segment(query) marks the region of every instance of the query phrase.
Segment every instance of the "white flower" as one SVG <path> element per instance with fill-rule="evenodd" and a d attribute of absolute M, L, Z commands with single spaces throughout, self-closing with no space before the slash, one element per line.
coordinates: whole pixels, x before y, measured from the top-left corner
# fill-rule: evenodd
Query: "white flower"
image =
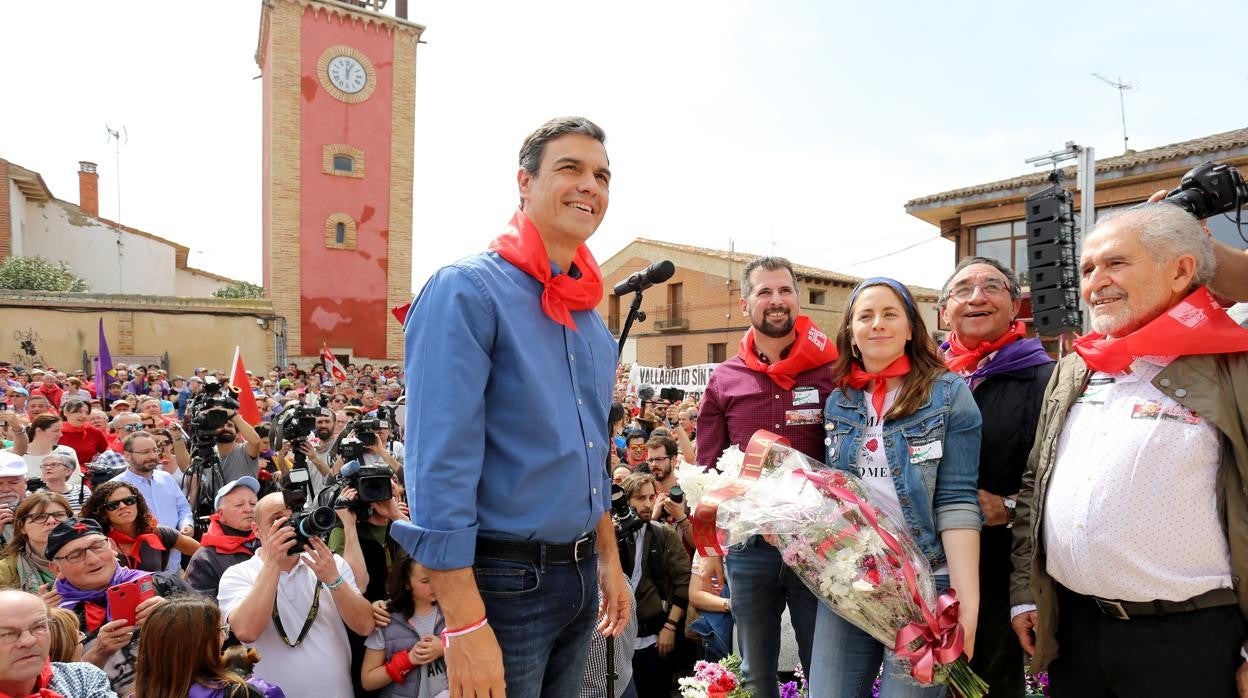
<path fill-rule="evenodd" d="M 851 585 L 853 589 L 859 592 L 866 593 L 873 591 L 874 587 L 867 581 L 863 579 L 858 579 Z"/>
<path fill-rule="evenodd" d="M 695 463 L 683 463 L 675 470 L 679 485 L 685 493 L 691 510 L 695 509 L 705 494 L 725 486 L 737 480 L 745 455 L 734 445 L 726 449 L 718 461 L 719 472 L 713 469 L 707 470 Z"/>

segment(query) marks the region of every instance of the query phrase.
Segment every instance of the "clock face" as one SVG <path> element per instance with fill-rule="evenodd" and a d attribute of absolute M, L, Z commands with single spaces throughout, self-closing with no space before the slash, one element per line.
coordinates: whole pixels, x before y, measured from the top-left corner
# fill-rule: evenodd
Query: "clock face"
<path fill-rule="evenodd" d="M 360 61 L 350 55 L 340 55 L 331 59 L 326 68 L 326 74 L 331 84 L 338 89 L 347 94 L 356 94 L 363 90 L 369 79 L 365 68 Z"/>

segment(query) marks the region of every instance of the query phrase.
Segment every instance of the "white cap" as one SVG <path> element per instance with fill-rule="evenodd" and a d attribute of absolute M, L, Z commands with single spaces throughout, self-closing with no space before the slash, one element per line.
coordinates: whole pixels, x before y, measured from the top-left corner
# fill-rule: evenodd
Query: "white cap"
<path fill-rule="evenodd" d="M 6 450 L 0 450 L 0 477 L 12 477 L 19 476 L 26 477 L 28 474 L 28 468 L 23 457 Z"/>
<path fill-rule="evenodd" d="M 246 487 L 258 496 L 260 485 L 256 478 L 248 476 L 244 476 L 226 484 L 218 490 L 214 500 L 214 511 L 220 508 L 221 499 L 240 486 Z"/>

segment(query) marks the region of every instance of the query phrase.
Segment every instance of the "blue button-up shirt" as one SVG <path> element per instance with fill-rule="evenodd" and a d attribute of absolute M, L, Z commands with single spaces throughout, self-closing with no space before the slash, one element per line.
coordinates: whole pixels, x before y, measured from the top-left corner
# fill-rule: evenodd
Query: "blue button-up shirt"
<path fill-rule="evenodd" d="M 611 447 L 607 424 L 616 366 L 616 344 L 594 309 L 572 312 L 578 330 L 568 329 L 548 318 L 541 309 L 542 284 L 492 251 L 466 259 L 439 270 L 418 295 L 405 322 L 405 374 L 408 379 L 405 472 L 412 522 L 396 522 L 390 534 L 422 564 L 433 569 L 456 569 L 473 565 L 477 537 L 563 543 L 571 542 L 593 530 L 610 504 L 610 481 L 605 465 Z"/>

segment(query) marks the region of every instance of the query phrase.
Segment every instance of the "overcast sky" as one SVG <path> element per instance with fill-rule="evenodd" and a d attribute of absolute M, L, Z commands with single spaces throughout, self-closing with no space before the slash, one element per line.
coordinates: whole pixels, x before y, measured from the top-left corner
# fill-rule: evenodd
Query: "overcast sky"
<path fill-rule="evenodd" d="M 789 256 L 793 261 L 861 276 L 887 273 L 912 283 L 938 286 L 953 264 L 953 251 L 932 226 L 906 215 L 902 204 L 910 198 L 1030 172 L 1023 158 L 1059 149 L 1069 140 L 1095 147 L 1100 158 L 1122 153 L 1119 92 L 1092 77 L 1094 71 L 1137 85 L 1126 96 L 1126 120 L 1132 148 L 1139 150 L 1248 126 L 1248 70 L 1238 33 L 1248 19 L 1248 2 L 1216 0 L 1189 7 L 1167 2 L 1024 3 L 1012 2 L 596 2 L 411 1 L 410 19 L 427 26 L 417 63 L 413 288 L 440 265 L 483 249 L 509 218 L 515 203 L 516 152 L 524 135 L 552 115 L 583 114 L 606 128 L 613 174 L 610 210 L 590 246 L 601 262 L 637 237 Z M 261 0 L 153 3 L 65 0 L 4 3 L 5 96 L 0 115 L 0 157 L 40 172 L 56 197 L 77 202 L 77 160 L 98 162 L 102 216 L 117 218 L 117 165 L 104 125 L 129 132 L 120 152 L 121 221 L 191 247 L 190 265 L 257 282 L 261 274 L 260 83 L 255 60 Z"/>

